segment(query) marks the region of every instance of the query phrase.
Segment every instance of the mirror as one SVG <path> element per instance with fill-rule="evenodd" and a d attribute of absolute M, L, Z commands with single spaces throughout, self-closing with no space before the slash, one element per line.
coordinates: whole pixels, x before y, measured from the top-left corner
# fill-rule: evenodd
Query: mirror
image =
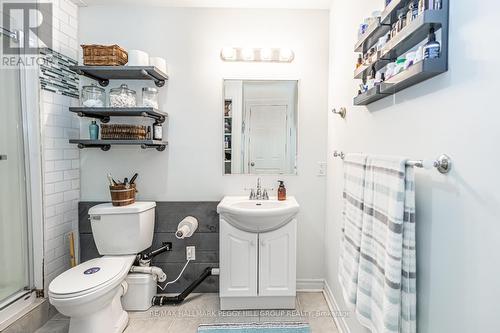
<path fill-rule="evenodd" d="M 223 134 L 224 164 L 224 174 L 296 174 L 298 109 L 298 81 L 294 80 L 224 80 Z"/>

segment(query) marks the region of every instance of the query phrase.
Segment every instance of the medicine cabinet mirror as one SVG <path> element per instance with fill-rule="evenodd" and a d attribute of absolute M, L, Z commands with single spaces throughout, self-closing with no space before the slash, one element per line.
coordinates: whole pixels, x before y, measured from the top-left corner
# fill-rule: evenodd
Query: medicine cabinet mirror
<path fill-rule="evenodd" d="M 224 103 L 222 112 L 223 116 L 223 162 L 225 174 L 296 174 L 298 111 L 298 81 L 294 80 L 224 80 Z"/>

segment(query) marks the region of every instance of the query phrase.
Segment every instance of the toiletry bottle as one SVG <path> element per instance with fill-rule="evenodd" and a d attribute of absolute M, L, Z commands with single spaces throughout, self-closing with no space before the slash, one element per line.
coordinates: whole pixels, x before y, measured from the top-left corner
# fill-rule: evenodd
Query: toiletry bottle
<path fill-rule="evenodd" d="M 91 140 L 98 140 L 99 134 L 99 127 L 94 119 L 89 126 L 89 135 Z"/>
<path fill-rule="evenodd" d="M 431 29 L 429 35 L 427 44 L 425 44 L 423 52 L 424 56 L 424 59 L 432 59 L 439 58 L 440 56 L 440 43 L 436 41 L 436 37 L 435 34 L 434 29 Z"/>
<path fill-rule="evenodd" d="M 163 138 L 163 129 L 161 124 L 159 123 L 154 123 L 153 126 L 153 139 L 156 140 L 162 140 Z"/>
<path fill-rule="evenodd" d="M 357 69 L 361 66 L 362 66 L 363 62 L 363 59 L 361 54 L 359 54 L 356 66 L 356 70 Z"/>
<path fill-rule="evenodd" d="M 284 185 L 284 181 L 281 181 L 281 180 L 277 182 L 279 182 L 279 186 L 277 192 L 277 196 L 279 201 L 283 201 L 286 200 L 286 189 Z"/>

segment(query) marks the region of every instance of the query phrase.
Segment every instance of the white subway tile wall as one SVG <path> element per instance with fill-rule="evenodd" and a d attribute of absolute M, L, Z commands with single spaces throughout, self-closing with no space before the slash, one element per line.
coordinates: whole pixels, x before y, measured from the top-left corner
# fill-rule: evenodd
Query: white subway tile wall
<path fill-rule="evenodd" d="M 68 107 L 78 105 L 77 99 L 40 89 L 40 97 L 43 145 L 44 205 L 44 272 L 45 276 L 44 283 L 46 292 L 50 282 L 58 275 L 70 267 L 68 234 L 73 231 L 76 242 L 75 246 L 78 254 L 78 202 L 80 198 L 80 170 L 79 151 L 77 147 L 68 143 L 69 138 L 78 138 L 80 123 L 78 117 L 68 111 Z M 77 23 L 78 7 L 69 0 L 53 0 L 40 2 L 53 2 L 53 29 L 54 33 L 53 50 L 78 60 Z"/>

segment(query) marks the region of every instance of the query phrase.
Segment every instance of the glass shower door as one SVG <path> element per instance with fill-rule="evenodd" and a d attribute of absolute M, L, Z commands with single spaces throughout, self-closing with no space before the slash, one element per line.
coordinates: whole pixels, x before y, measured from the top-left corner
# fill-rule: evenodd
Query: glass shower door
<path fill-rule="evenodd" d="M 24 158 L 24 135 L 22 114 L 20 73 L 19 68 L 8 68 L 2 67 L 0 71 L 0 265 L 1 269 L 0 280 L 0 311 L 21 295 L 20 293 L 30 288 L 29 253 L 26 178 L 26 168 Z M 7 36 L 0 34 L 3 43 L 8 42 Z"/>

